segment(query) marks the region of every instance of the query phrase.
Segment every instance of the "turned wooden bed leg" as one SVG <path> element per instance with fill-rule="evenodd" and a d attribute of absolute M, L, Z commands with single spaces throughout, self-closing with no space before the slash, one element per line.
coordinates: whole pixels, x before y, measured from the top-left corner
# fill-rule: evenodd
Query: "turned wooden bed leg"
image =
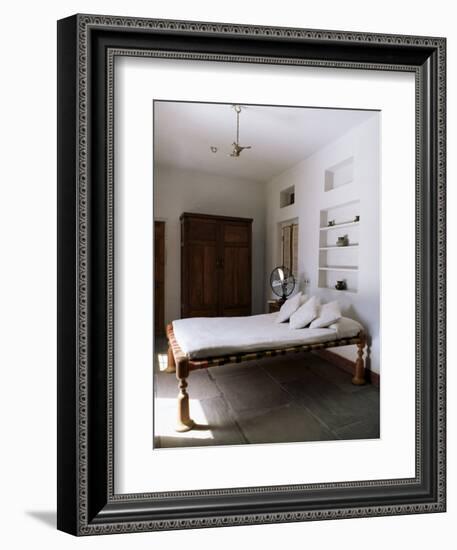
<path fill-rule="evenodd" d="M 176 375 L 179 384 L 178 403 L 178 415 L 176 431 L 179 432 L 185 432 L 190 430 L 194 427 L 195 423 L 190 417 L 189 404 L 189 396 L 187 392 L 187 385 L 188 387 L 187 379 L 189 372 L 189 368 L 187 360 L 178 361 L 176 368 Z"/>
<path fill-rule="evenodd" d="M 171 346 L 172 345 L 168 345 L 167 360 L 167 368 L 162 372 L 172 373 L 176 372 L 176 366 L 173 352 Z"/>
<path fill-rule="evenodd" d="M 355 371 L 354 376 L 352 379 L 352 383 L 356 385 L 362 385 L 366 383 L 365 374 L 365 367 L 364 360 L 363 356 L 366 343 L 366 339 L 364 335 L 362 335 L 360 340 L 357 344 L 357 358 L 355 364 Z"/>

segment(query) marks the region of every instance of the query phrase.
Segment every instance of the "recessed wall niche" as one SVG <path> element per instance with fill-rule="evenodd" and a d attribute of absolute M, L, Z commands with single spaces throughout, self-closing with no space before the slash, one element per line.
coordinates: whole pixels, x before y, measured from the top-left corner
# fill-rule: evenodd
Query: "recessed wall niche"
<path fill-rule="evenodd" d="M 295 186 L 290 186 L 280 192 L 280 208 L 282 208 L 286 207 L 295 203 Z"/>
<path fill-rule="evenodd" d="M 320 211 L 318 286 L 322 288 L 356 293 L 358 289 L 360 218 L 360 201 L 357 200 L 333 206 Z M 344 287 L 339 290 L 337 286 L 339 280 L 343 282 Z"/>
<path fill-rule="evenodd" d="M 325 172 L 324 191 L 329 191 L 350 183 L 352 183 L 354 176 L 354 157 L 349 157 L 341 162 L 327 169 Z"/>

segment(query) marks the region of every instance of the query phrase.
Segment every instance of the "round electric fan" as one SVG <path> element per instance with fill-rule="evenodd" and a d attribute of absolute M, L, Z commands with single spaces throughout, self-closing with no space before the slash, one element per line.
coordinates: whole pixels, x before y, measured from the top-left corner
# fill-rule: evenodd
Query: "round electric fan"
<path fill-rule="evenodd" d="M 292 274 L 288 268 L 284 266 L 278 266 L 273 269 L 270 276 L 270 285 L 272 290 L 276 295 L 280 297 L 279 304 L 283 304 L 293 291 L 295 286 L 295 280 Z"/>

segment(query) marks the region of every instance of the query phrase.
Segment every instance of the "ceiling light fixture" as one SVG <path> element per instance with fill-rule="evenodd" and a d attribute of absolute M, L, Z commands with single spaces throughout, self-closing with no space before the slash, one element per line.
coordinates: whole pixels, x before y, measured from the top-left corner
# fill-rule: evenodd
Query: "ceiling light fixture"
<path fill-rule="evenodd" d="M 236 141 L 232 143 L 233 148 L 232 152 L 229 156 L 234 158 L 238 158 L 243 150 L 253 148 L 250 146 L 240 146 L 239 141 L 239 118 L 241 111 L 241 106 L 236 104 L 232 106 L 236 112 L 237 120 Z"/>

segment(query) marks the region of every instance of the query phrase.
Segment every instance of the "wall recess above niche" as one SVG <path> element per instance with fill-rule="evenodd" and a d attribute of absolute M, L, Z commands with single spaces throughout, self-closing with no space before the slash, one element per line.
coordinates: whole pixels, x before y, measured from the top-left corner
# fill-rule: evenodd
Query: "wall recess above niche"
<path fill-rule="evenodd" d="M 329 191 L 350 183 L 352 183 L 354 176 L 354 157 L 350 157 L 329 168 L 325 172 L 324 191 Z"/>

